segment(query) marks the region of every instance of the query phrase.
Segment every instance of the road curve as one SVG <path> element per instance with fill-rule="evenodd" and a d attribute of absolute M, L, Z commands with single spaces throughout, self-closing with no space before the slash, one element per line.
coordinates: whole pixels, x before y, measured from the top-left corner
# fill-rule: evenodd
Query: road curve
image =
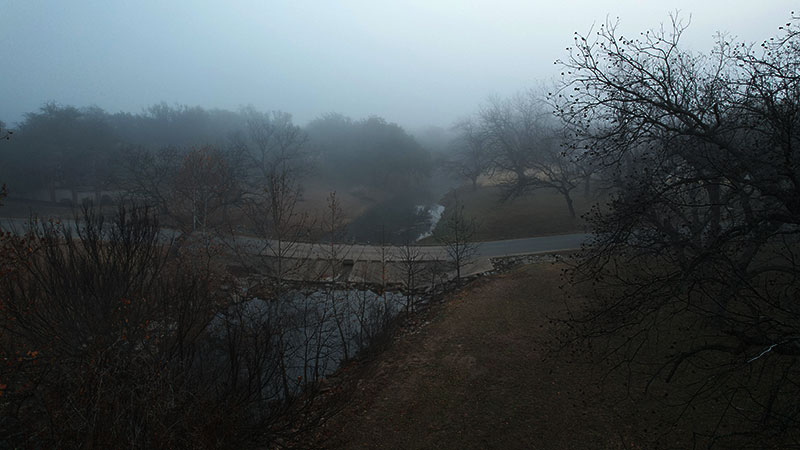
<path fill-rule="evenodd" d="M 505 240 L 493 241 L 480 243 L 477 252 L 478 256 L 491 258 L 495 257 L 510 256 L 524 254 L 543 253 L 547 253 L 559 251 L 579 249 L 581 245 L 588 239 L 589 234 L 581 233 L 552 235 L 536 237 Z"/>
<path fill-rule="evenodd" d="M 577 249 L 590 235 L 583 233 L 566 234 L 483 242 L 477 243 L 476 257 L 485 259 L 499 257 L 539 253 L 546 253 Z M 364 261 L 401 260 L 399 248 L 391 246 L 383 247 L 373 245 L 355 244 L 350 245 L 338 244 L 336 250 L 337 257 Z M 238 236 L 226 241 L 248 248 L 250 252 L 269 256 L 276 244 L 272 241 L 242 236 Z M 294 243 L 292 253 L 297 257 L 323 258 L 331 253 L 329 244 Z M 443 260 L 448 258 L 445 248 L 441 246 L 417 246 L 417 250 L 423 260 Z M 23 219 L 0 218 L 0 228 L 8 231 L 25 229 L 28 221 Z M 168 237 L 176 237 L 178 233 L 173 230 L 164 229 L 164 234 Z M 70 227 L 74 224 L 70 220 L 61 221 Z"/>

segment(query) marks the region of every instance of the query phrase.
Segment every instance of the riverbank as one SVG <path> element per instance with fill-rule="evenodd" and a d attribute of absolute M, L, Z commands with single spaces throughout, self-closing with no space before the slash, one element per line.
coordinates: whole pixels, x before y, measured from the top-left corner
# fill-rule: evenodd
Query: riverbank
<path fill-rule="evenodd" d="M 446 207 L 442 215 L 443 220 L 452 212 L 449 208 L 453 203 L 456 195 L 463 206 L 465 216 L 476 219 L 477 228 L 474 239 L 480 241 L 489 241 L 585 232 L 586 223 L 581 216 L 589 211 L 597 199 L 587 198 L 576 192 L 573 199 L 577 217 L 571 217 L 562 196 L 556 192 L 544 189 L 526 193 L 517 197 L 504 200 L 502 189 L 497 186 L 480 186 L 474 190 L 469 187 L 463 187 L 448 193 L 438 201 Z M 420 243 L 430 244 L 436 241 L 431 237 L 423 239 Z"/>
<path fill-rule="evenodd" d="M 345 404 L 320 427 L 297 443 L 298 448 L 535 448 L 558 449 L 589 448 L 604 449 L 655 448 L 650 440 L 669 427 L 659 423 L 659 415 L 649 414 L 651 405 L 633 401 L 627 394 L 624 377 L 603 377 L 604 369 L 586 353 L 574 349 L 559 351 L 557 319 L 565 314 L 562 291 L 558 288 L 563 264 L 544 262 L 515 268 L 509 272 L 479 279 L 431 308 L 403 333 L 399 333 L 383 352 L 370 359 L 353 361 L 342 370 L 350 386 Z M 675 440 L 664 443 L 664 447 L 676 446 Z"/>

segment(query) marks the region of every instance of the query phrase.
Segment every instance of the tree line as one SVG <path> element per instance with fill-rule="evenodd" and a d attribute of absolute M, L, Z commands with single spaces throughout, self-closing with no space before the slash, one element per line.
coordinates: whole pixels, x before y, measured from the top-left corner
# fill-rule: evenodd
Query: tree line
<path fill-rule="evenodd" d="M 587 36 L 578 34 L 564 61 L 562 83 L 544 98 L 531 91 L 506 99 L 492 98 L 472 117 L 458 123 L 452 170 L 476 186 L 481 176 L 494 176 L 508 196 L 543 188 L 558 190 L 571 214 L 574 189 L 603 191 L 607 198 L 587 215 L 593 235 L 565 275 L 579 297 L 570 300 L 567 340 L 594 350 L 615 368 L 628 371 L 631 394 L 659 392 L 669 420 L 690 422 L 696 445 L 800 446 L 800 370 L 800 258 L 800 17 L 792 16 L 777 36 L 756 47 L 721 36 L 710 53 L 693 53 L 680 45 L 687 25 L 676 18 L 667 26 L 630 38 L 619 35 L 616 23 L 606 23 Z M 293 272 L 309 270 L 296 245 L 313 220 L 297 209 L 303 175 L 318 165 L 329 165 L 345 184 L 355 161 L 368 162 L 358 178 L 375 186 L 409 186 L 423 175 L 430 156 L 399 127 L 376 118 L 359 121 L 327 114 L 301 129 L 284 113 L 228 113 L 159 106 L 140 116 L 110 115 L 98 110 L 47 105 L 14 130 L 10 159 L 41 155 L 27 181 L 8 170 L 0 176 L 13 189 L 27 182 L 37 186 L 101 185 L 105 176 L 187 230 L 205 230 L 225 222 L 231 204 L 242 204 L 270 257 L 265 285 L 236 290 L 210 271 L 211 240 L 171 248 L 155 247 L 153 218 L 146 213 L 120 211 L 111 229 L 120 245 L 99 245 L 100 222 L 87 213 L 79 245 L 63 229 L 52 227 L 18 238 L 4 237 L 2 292 L 6 359 L 12 362 L 4 376 L 13 382 L 16 397 L 2 396 L 7 420 L 47 413 L 53 439 L 76 445 L 89 429 L 99 446 L 125 436 L 133 446 L 211 444 L 199 432 L 226 426 L 223 417 L 233 417 L 244 431 L 268 430 L 273 439 L 284 422 L 269 413 L 308 405 L 284 401 L 308 386 L 287 376 L 285 353 L 304 352 L 303 376 L 317 382 L 315 368 L 330 339 L 343 342 L 345 356 L 375 335 L 373 325 L 386 319 L 382 310 L 367 312 L 367 301 L 353 303 L 358 323 L 347 320 L 333 287 L 323 295 L 331 302 L 292 302 L 293 311 L 252 312 L 233 294 L 222 309 L 207 294 L 269 292 L 273 299 L 288 291 Z M 330 195 L 327 212 L 318 219 L 330 264 L 317 271 L 326 280 L 338 281 L 349 268 L 340 244 L 343 220 L 335 195 Z M 159 130 L 196 128 L 199 118 L 218 114 L 238 126 L 205 129 L 202 142 L 168 141 Z M 221 414 L 203 416 L 203 427 L 195 427 L 179 413 L 210 397 Z M 289 345 L 286 318 L 315 319 L 303 345 Z M 418 253 L 406 245 L 409 284 L 421 276 Z M 141 403 L 130 400 L 163 384 L 172 397 Z M 224 365 L 206 365 L 197 356 L 200 349 L 216 351 Z M 458 215 L 454 235 L 472 229 L 469 219 Z M 227 331 L 195 339 L 215 321 Z M 119 413 L 98 422 L 97 407 Z M 95 381 L 88 390 L 74 373 Z M 240 268 L 254 265 L 238 252 Z M 66 266 L 75 276 L 56 276 Z M 18 423 L 5 424 L 4 430 L 20 430 Z M 52 405 L 70 405 L 70 415 Z M 128 391 L 110 390 L 109 380 Z M 142 386 L 124 380 L 151 380 Z M 55 340 L 48 330 L 62 330 Z"/>
<path fill-rule="evenodd" d="M 345 188 L 360 184 L 378 189 L 399 190 L 430 176 L 430 154 L 399 126 L 377 117 L 355 120 L 336 114 L 323 115 L 304 128 L 294 124 L 290 114 L 278 111 L 264 113 L 248 107 L 235 112 L 224 110 L 162 104 L 153 105 L 139 114 L 122 113 L 110 114 L 97 107 L 80 108 L 49 103 L 34 112 L 28 113 L 14 129 L 14 139 L 7 143 L 0 175 L 10 188 L 12 196 L 28 196 L 38 192 L 38 198 L 56 201 L 55 189 L 72 190 L 72 200 L 76 200 L 75 190 L 88 189 L 98 192 L 134 189 L 141 193 L 144 179 L 130 186 L 132 180 L 148 171 L 161 177 L 168 173 L 174 178 L 191 177 L 193 171 L 206 172 L 215 165 L 224 164 L 214 179 L 227 176 L 226 171 L 234 171 L 238 176 L 265 175 L 263 153 L 279 145 L 288 156 L 301 159 L 305 170 L 319 180 Z M 145 162 L 136 175 L 127 170 Z M 157 197 L 167 195 L 160 191 L 149 193 Z"/>
<path fill-rule="evenodd" d="M 115 212 L 86 203 L 73 223 L 34 222 L 26 229 L 0 235 L 0 357 L 5 363 L 0 370 L 0 441 L 3 445 L 36 447 L 233 448 L 282 445 L 333 413 L 348 391 L 327 393 L 325 379 L 340 363 L 382 343 L 401 312 L 410 313 L 446 286 L 446 273 L 439 261 L 425 261 L 417 247 L 380 245 L 380 262 L 355 266 L 344 238 L 347 222 L 334 192 L 321 215 L 299 209 L 304 181 L 316 167 L 311 137 L 282 112 L 262 113 L 250 110 L 243 130 L 230 136 L 227 148 L 210 145 L 125 148 L 114 183 L 126 192 Z M 372 151 L 383 151 L 397 141 L 425 154 L 399 127 L 375 118 L 360 122 L 330 115 L 315 122 L 317 136 L 340 135 L 351 165 Z M 370 161 L 374 184 L 385 189 L 404 183 L 401 172 L 381 173 L 376 161 Z M 313 258 L 302 250 L 313 229 L 323 256 Z M 182 231 L 177 236 L 165 233 L 161 219 Z M 234 226 L 248 223 L 247 238 Z M 390 251 L 400 256 L 394 264 L 389 263 Z M 389 288 L 390 275 L 402 281 Z"/>

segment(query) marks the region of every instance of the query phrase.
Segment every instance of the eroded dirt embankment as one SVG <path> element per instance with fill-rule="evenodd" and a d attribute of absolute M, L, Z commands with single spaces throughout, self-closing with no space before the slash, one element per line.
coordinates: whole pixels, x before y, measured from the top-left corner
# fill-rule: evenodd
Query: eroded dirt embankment
<path fill-rule="evenodd" d="M 640 448 L 637 436 L 647 430 L 647 419 L 636 415 L 636 410 L 624 394 L 624 388 L 604 389 L 598 368 L 591 365 L 586 357 L 569 352 L 552 353 L 555 324 L 549 319 L 564 315 L 563 292 L 558 289 L 561 264 L 539 263 L 476 281 L 427 313 L 428 323 L 412 332 L 400 333 L 386 350 L 370 360 L 359 362 L 357 385 L 343 409 L 314 434 L 313 448 L 536 448 L 559 449 L 588 448 Z"/>

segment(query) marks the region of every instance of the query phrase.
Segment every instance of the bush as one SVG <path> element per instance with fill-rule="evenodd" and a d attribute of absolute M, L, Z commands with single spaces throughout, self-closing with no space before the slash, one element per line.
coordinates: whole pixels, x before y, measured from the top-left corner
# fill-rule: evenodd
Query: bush
<path fill-rule="evenodd" d="M 240 448 L 255 443 L 268 443 L 292 427 L 304 404 L 293 396 L 302 392 L 299 388 L 273 395 L 279 382 L 286 386 L 286 371 L 281 362 L 281 321 L 272 321 L 257 329 L 229 318 L 237 310 L 228 280 L 214 264 L 217 258 L 213 244 L 166 242 L 153 215 L 147 209 L 123 205 L 110 222 L 87 207 L 72 227 L 52 221 L 33 227 L 22 235 L 3 235 L 0 257 L 0 356 L 4 363 L 0 369 L 0 445 L 9 447 L 182 448 Z"/>

